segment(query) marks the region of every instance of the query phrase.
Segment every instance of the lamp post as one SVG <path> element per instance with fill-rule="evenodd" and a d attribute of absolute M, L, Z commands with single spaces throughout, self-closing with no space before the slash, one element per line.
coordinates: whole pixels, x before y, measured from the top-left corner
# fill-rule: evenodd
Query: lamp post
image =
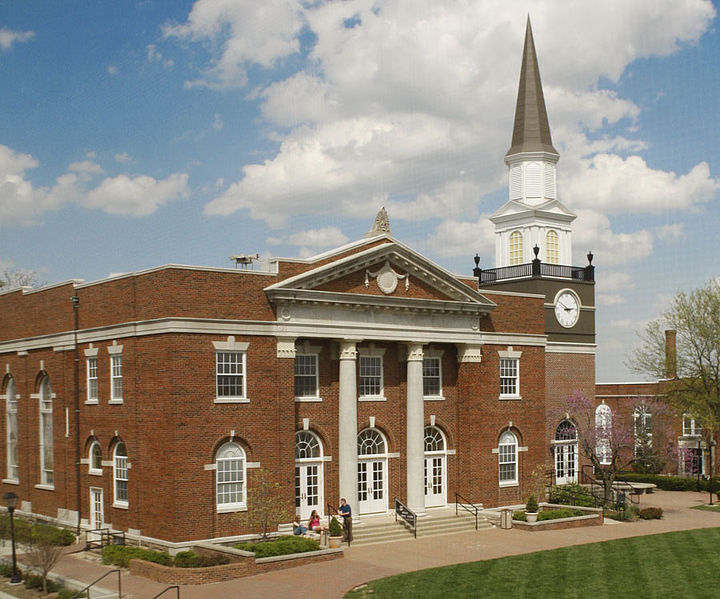
<path fill-rule="evenodd" d="M 716 441 L 712 438 L 709 444 L 710 471 L 709 488 L 710 498 L 709 505 L 713 505 L 713 449 L 716 445 Z"/>
<path fill-rule="evenodd" d="M 12 575 L 10 581 L 11 584 L 17 584 L 21 582 L 21 578 L 17 569 L 16 550 L 16 544 L 14 524 L 14 512 L 17 505 L 18 497 L 14 492 L 11 491 L 6 493 L 3 498 L 10 516 L 11 539 L 12 551 Z"/>

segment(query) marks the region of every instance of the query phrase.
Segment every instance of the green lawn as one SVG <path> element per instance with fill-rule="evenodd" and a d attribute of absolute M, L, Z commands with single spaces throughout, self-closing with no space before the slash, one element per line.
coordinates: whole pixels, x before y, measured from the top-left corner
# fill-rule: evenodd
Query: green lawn
<path fill-rule="evenodd" d="M 678 598 L 682 599 L 716 597 L 720 594 L 720 527 L 631 538 L 432 569 L 380 579 L 347 594 L 345 599 L 375 598 L 379 599 L 434 598 L 450 599 L 455 598 L 509 599 L 524 598 L 602 598 L 615 599 L 619 597 Z"/>
<path fill-rule="evenodd" d="M 712 506 L 708 505 L 703 505 L 693 506 L 692 510 L 693 509 L 708 511 L 720 512 L 720 504 L 713 504 Z"/>

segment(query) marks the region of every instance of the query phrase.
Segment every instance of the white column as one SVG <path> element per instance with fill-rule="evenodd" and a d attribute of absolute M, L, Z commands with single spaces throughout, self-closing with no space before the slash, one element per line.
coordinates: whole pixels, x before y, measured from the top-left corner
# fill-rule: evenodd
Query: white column
<path fill-rule="evenodd" d="M 424 485 L 424 411 L 423 388 L 423 353 L 422 344 L 416 343 L 408 345 L 407 372 L 407 445 L 406 453 L 407 467 L 407 506 L 417 514 L 425 514 Z"/>
<path fill-rule="evenodd" d="M 357 360 L 356 341 L 341 341 L 339 360 L 339 415 L 338 422 L 339 440 L 338 444 L 339 456 L 339 485 L 340 497 L 344 497 L 351 508 L 354 521 L 359 514 L 358 494 L 357 407 L 356 368 Z"/>

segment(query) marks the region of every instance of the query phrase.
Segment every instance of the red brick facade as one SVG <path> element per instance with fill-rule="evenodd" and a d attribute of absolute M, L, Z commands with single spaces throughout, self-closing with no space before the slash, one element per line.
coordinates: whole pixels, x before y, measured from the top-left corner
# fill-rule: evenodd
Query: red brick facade
<path fill-rule="evenodd" d="M 408 343 L 421 343 L 426 355 L 440 355 L 442 397 L 424 399 L 424 423 L 442 431 L 444 441 L 443 503 L 454 503 L 456 491 L 471 501 L 491 506 L 524 502 L 531 489 L 531 472 L 548 461 L 555 421 L 550 421 L 554 406 L 572 391 L 594 392 L 594 355 L 551 351 L 546 347 L 544 299 L 536 295 L 497 292 L 484 298 L 469 281 L 456 279 L 385 235 L 315 261 L 278 262 L 277 273 L 169 266 L 89 284 L 63 284 L 30 292 L 16 291 L 0 294 L 0 356 L 3 377 L 0 394 L 7 402 L 13 386 L 17 403 L 18 475 L 14 481 L 8 476 L 8 418 L 0 418 L 0 471 L 3 475 L 2 493 L 12 490 L 20 497 L 22 511 L 76 524 L 78 508 L 84 525 L 90 526 L 90 488 L 102 489 L 104 524 L 147 538 L 179 543 L 251 533 L 247 509 L 228 511 L 217 508 L 217 452 L 229 440 L 244 450 L 247 491 L 257 487 L 261 473 L 283 487 L 288 515 L 295 512 L 295 434 L 307 428 L 322 444 L 321 511 L 340 499 L 338 414 L 340 409 L 339 342 L 353 338 L 360 354 L 369 347 L 382 353 L 382 400 L 356 402 L 358 432 L 372 426 L 386 438 L 384 509 L 392 509 L 394 496 L 404 500 L 409 483 L 407 469 Z M 218 402 L 215 344 L 244 343 L 246 396 L 242 401 Z M 47 375 L 52 389 L 52 486 L 40 484 L 40 381 Z M 307 343 L 317 351 L 318 388 L 316 401 L 295 401 L 294 357 Z M 507 429 L 517 437 L 517 484 L 499 485 L 498 441 Z M 519 394 L 511 399 L 500 398 L 500 351 L 519 354 Z M 115 500 L 114 450 L 122 442 L 127 450 L 127 505 Z M 122 354 L 122 402 L 111 402 L 111 350 Z M 86 354 L 96 350 L 98 401 L 88 401 Z M 393 292 L 383 291 L 375 275 L 387 263 L 398 277 Z M 91 474 L 90 447 L 93 441 L 100 443 L 103 467 Z M 79 299 L 77 333 L 74 326 L 72 295 Z M 77 469 L 74 446 L 79 436 L 81 464 Z M 79 431 L 74 421 L 76 394 L 79 401 Z M 79 386 L 75 388 L 75 335 Z"/>

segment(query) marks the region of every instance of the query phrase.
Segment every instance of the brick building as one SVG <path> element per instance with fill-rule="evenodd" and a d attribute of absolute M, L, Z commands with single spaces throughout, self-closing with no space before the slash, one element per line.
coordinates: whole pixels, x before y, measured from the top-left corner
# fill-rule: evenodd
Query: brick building
<path fill-rule="evenodd" d="M 393 237 L 383 210 L 365 238 L 309 259 L 273 259 L 265 271 L 169 265 L 89 283 L 73 281 L 36 289 L 0 292 L 0 395 L 7 413 L 0 426 L 2 489 L 20 496 L 20 511 L 94 529 L 104 524 L 142 538 L 174 543 L 249 533 L 249 499 L 263 477 L 285 488 L 287 507 L 302 517 L 346 497 L 356 516 L 388 511 L 396 496 L 418 514 L 455 502 L 455 493 L 489 507 L 524 502 L 532 488 L 532 471 L 554 460 L 558 482 L 577 478 L 577 443 L 572 423 L 552 415 L 572 390 L 594 396 L 594 268 L 571 266 L 570 226 L 575 215 L 555 198 L 555 166 L 559 157 L 552 145 L 530 26 L 528 22 L 511 150 L 505 157 L 510 173 L 510 199 L 492 218 L 497 230 L 496 268 L 481 269 L 477 260 L 474 276 L 455 276 Z"/>

